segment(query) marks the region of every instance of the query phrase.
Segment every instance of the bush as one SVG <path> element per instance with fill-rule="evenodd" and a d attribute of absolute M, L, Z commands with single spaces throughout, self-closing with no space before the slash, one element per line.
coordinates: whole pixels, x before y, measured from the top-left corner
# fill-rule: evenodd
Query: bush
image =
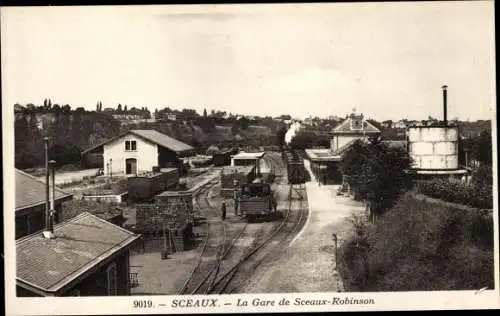
<path fill-rule="evenodd" d="M 357 246 L 355 240 L 349 240 L 342 244 L 339 250 L 339 269 L 348 291 L 415 291 L 438 290 L 470 290 L 487 287 L 491 290 L 494 286 L 493 221 L 492 212 L 469 209 L 461 209 L 417 199 L 410 194 L 404 194 L 392 209 L 381 216 L 375 225 L 370 226 Z"/>
<path fill-rule="evenodd" d="M 493 208 L 492 185 L 473 184 L 469 185 L 458 180 L 434 179 L 435 180 L 421 181 L 417 182 L 417 190 L 423 194 L 449 202 L 467 205 L 479 208 L 486 208 L 490 209 Z"/>
<path fill-rule="evenodd" d="M 357 140 L 349 146 L 343 155 L 343 159 L 341 164 L 342 174 L 345 175 L 349 184 L 355 192 L 355 199 L 370 201 L 370 215 L 380 214 L 389 209 L 401 194 L 405 191 L 411 188 L 411 177 L 405 170 L 411 165 L 411 159 L 405 151 L 398 148 L 391 148 L 375 139 L 372 139 L 369 143 L 365 143 L 361 140 Z"/>
<path fill-rule="evenodd" d="M 492 186 L 493 182 L 493 170 L 491 165 L 482 164 L 473 174 L 472 177 L 472 184 L 476 186 Z"/>

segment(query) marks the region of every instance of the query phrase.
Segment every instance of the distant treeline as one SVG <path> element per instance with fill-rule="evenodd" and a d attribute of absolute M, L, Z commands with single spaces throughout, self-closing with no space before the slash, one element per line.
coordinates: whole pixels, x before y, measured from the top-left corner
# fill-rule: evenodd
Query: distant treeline
<path fill-rule="evenodd" d="M 87 111 L 82 107 L 71 108 L 68 104 L 62 106 L 52 103 L 50 99 L 46 99 L 41 107 L 30 103 L 24 106 L 15 104 L 15 166 L 22 169 L 43 166 L 45 161 L 43 137 L 50 137 L 50 147 L 49 151 L 50 159 L 55 159 L 58 166 L 77 163 L 81 162 L 81 152 L 86 149 L 105 140 L 131 129 L 154 129 L 201 149 L 206 148 L 213 144 L 236 145 L 274 145 L 278 143 L 276 136 L 277 124 L 271 117 L 250 119 L 244 116 L 228 115 L 224 112 L 214 111 L 208 115 L 205 110 L 201 116 L 193 109 L 176 110 L 164 109 L 155 113 L 156 121 L 134 123 L 123 125 L 122 123 L 126 118 L 121 119 L 121 115 L 139 115 L 142 119 L 151 117 L 147 108 L 129 108 L 119 105 L 116 109 L 102 108 L 102 103 L 98 102 L 95 111 Z M 250 129 L 250 125 L 258 125 L 267 127 L 266 131 L 272 131 L 267 133 L 257 131 Z M 215 127 L 219 125 L 230 127 L 229 136 L 225 130 L 220 131 Z M 167 113 L 176 114 L 176 118 L 173 122 L 167 118 Z"/>

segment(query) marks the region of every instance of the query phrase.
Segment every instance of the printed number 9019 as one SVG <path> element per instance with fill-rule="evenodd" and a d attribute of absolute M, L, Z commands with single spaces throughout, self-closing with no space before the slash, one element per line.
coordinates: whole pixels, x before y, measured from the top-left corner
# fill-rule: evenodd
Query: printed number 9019
<path fill-rule="evenodd" d="M 153 306 L 153 304 L 151 300 L 134 300 L 133 303 L 133 307 L 136 308 L 152 308 Z"/>

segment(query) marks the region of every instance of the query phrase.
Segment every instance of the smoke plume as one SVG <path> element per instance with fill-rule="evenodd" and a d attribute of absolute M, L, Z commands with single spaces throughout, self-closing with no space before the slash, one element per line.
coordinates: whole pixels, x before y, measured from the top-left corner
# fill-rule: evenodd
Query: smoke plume
<path fill-rule="evenodd" d="M 286 144 L 290 144 L 291 141 L 299 130 L 300 130 L 301 126 L 302 125 L 298 122 L 293 122 L 285 135 L 285 142 Z"/>

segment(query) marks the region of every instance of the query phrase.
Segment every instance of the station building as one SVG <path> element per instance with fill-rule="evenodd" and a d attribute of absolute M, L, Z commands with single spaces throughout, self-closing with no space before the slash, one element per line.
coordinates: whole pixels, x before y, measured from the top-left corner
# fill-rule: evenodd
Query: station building
<path fill-rule="evenodd" d="M 261 174 L 262 170 L 261 169 L 261 165 L 262 159 L 265 154 L 265 152 L 250 153 L 248 152 L 241 152 L 231 157 L 231 165 L 232 167 L 243 166 L 251 166 L 255 167 L 255 175 L 257 175 Z"/>
<path fill-rule="evenodd" d="M 344 154 L 356 140 L 366 141 L 370 138 L 379 136 L 381 131 L 372 124 L 364 119 L 363 114 L 356 115 L 353 111 L 348 118 L 334 128 L 331 132 L 330 148 L 324 149 L 306 149 L 305 152 L 310 163 L 311 169 L 318 181 L 324 184 L 338 184 L 342 182 L 342 175 L 340 169 L 340 163 Z"/>

